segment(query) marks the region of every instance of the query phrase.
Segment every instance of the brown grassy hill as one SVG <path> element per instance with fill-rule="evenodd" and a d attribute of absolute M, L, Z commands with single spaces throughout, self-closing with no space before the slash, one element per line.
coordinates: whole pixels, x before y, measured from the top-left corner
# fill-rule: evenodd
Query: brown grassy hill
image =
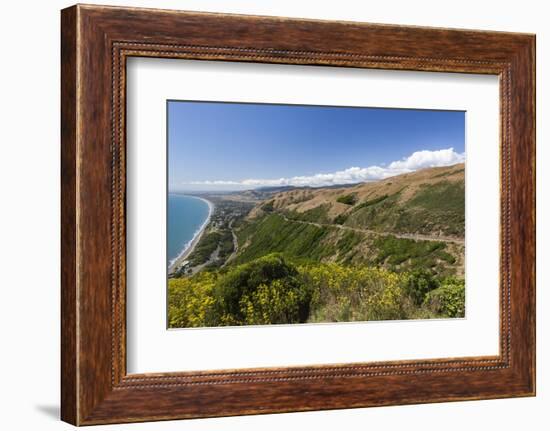
<path fill-rule="evenodd" d="M 325 224 L 333 224 L 385 233 L 420 235 L 432 238 L 464 238 L 465 200 L 464 163 L 446 167 L 429 168 L 375 182 L 361 183 L 351 187 L 314 189 L 310 188 L 296 189 L 275 194 L 272 198 L 257 206 L 250 214 L 251 219 L 273 212 L 280 213 L 293 220 L 299 220 Z"/>

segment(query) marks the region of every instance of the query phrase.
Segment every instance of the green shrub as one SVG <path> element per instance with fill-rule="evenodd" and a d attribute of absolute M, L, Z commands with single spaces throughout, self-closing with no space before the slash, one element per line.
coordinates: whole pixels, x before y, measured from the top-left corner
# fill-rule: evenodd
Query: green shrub
<path fill-rule="evenodd" d="M 443 252 L 438 253 L 438 257 L 445 262 L 451 265 L 455 264 L 456 262 L 456 258 L 450 254 L 442 251 Z"/>
<path fill-rule="evenodd" d="M 343 225 L 347 219 L 349 217 L 345 214 L 339 214 L 339 215 L 335 217 L 333 221 L 334 221 L 335 224 Z"/>
<path fill-rule="evenodd" d="M 464 317 L 465 313 L 465 285 L 464 280 L 453 277 L 446 278 L 438 288 L 427 293 L 424 302 L 425 307 L 439 315 L 451 318 Z"/>
<path fill-rule="evenodd" d="M 409 295 L 416 305 L 421 305 L 424 301 L 427 294 L 431 291 L 438 288 L 438 282 L 430 272 L 426 270 L 418 269 L 411 272 L 409 275 L 406 286 L 406 293 Z"/>
<path fill-rule="evenodd" d="M 388 194 L 384 194 L 384 195 L 368 200 L 367 200 L 359 205 L 353 209 L 353 211 L 357 211 L 357 210 L 375 205 L 386 200 L 389 196 Z"/>
<path fill-rule="evenodd" d="M 267 202 L 268 203 L 263 204 L 261 208 L 266 212 L 272 212 L 274 209 L 274 203 L 272 199 L 271 201 Z"/>
<path fill-rule="evenodd" d="M 343 204 L 350 205 L 354 205 L 357 201 L 357 199 L 355 195 L 353 194 L 349 194 L 347 195 L 342 195 L 337 198 L 336 201 Z"/>
<path fill-rule="evenodd" d="M 406 269 L 423 268 L 431 268 L 437 265 L 437 259 L 448 261 L 453 257 L 444 252 L 446 244 L 440 241 L 434 241 L 416 240 L 405 238 L 399 238 L 392 235 L 377 238 L 374 242 L 374 246 L 378 249 L 378 253 L 376 257 L 376 263 L 381 264 L 386 263 L 391 266 L 400 265 L 406 262 Z"/>
<path fill-rule="evenodd" d="M 285 261 L 280 254 L 271 254 L 245 264 L 233 268 L 226 274 L 220 277 L 213 290 L 215 305 L 212 316 L 212 323 L 227 325 L 278 323 L 294 323 L 305 322 L 309 313 L 309 302 L 310 296 L 303 284 L 299 282 L 297 269 L 291 264 Z"/>

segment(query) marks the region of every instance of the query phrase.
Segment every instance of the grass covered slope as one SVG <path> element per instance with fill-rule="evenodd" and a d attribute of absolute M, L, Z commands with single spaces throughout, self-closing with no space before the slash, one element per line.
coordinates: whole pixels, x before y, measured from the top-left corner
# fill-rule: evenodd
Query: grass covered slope
<path fill-rule="evenodd" d="M 464 196 L 464 183 L 442 181 L 435 184 L 422 184 L 412 192 L 406 188 L 392 195 L 384 195 L 378 198 L 360 205 L 348 212 L 344 225 L 359 227 L 365 227 L 378 231 L 400 233 L 415 233 L 426 235 L 460 237 L 464 236 L 465 207 Z"/>
<path fill-rule="evenodd" d="M 237 233 L 238 242 L 243 245 L 236 259 L 236 263 L 243 263 L 273 252 L 280 252 L 295 258 L 302 258 L 308 260 L 315 260 L 331 256 L 338 252 L 336 247 L 330 247 L 330 239 L 333 235 L 335 228 L 296 222 L 287 220 L 280 214 L 268 214 L 245 224 Z"/>
<path fill-rule="evenodd" d="M 359 184 L 355 186 L 342 188 L 296 189 L 276 194 L 267 204 L 270 212 L 274 211 L 284 213 L 290 218 L 322 223 L 334 223 L 346 226 L 372 230 L 384 233 L 402 233 L 452 237 L 464 237 L 465 199 L 464 163 L 452 166 L 426 169 L 389 178 L 381 181 Z M 261 207 L 252 212 L 252 217 L 261 216 L 264 212 Z"/>
<path fill-rule="evenodd" d="M 463 246 L 437 241 L 427 241 L 396 237 L 392 235 L 381 235 L 345 228 L 335 225 L 313 224 L 286 218 L 282 214 L 270 213 L 248 221 L 237 233 L 240 249 L 234 263 L 245 263 L 270 253 L 277 252 L 291 259 L 305 263 L 312 262 L 335 262 L 348 265 L 364 265 L 379 266 L 397 272 L 418 269 L 428 269 L 439 275 L 458 275 L 462 274 Z"/>

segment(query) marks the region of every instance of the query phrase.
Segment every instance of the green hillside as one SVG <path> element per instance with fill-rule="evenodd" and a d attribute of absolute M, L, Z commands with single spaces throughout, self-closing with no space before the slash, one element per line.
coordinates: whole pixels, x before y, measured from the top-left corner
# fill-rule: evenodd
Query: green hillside
<path fill-rule="evenodd" d="M 169 279 L 169 323 L 171 327 L 183 327 L 402 319 L 464 316 L 464 259 L 465 207 L 464 164 L 441 168 L 433 168 L 393 177 L 386 180 L 341 188 L 292 188 L 274 192 L 256 204 L 246 217 L 224 224 L 223 231 L 218 228 L 203 237 L 189 260 L 198 271 L 182 271 Z"/>
<path fill-rule="evenodd" d="M 367 227 L 373 230 L 388 232 L 430 234 L 436 232 L 446 236 L 464 236 L 465 212 L 465 191 L 463 182 L 454 182 L 442 181 L 435 184 L 425 184 L 420 186 L 409 199 L 403 199 L 404 192 L 399 192 L 392 195 L 384 195 L 377 199 L 358 204 L 349 213 L 343 225 L 359 227 Z"/>
<path fill-rule="evenodd" d="M 314 225 L 295 220 L 286 219 L 280 214 L 271 213 L 248 221 L 237 233 L 238 240 L 242 247 L 236 258 L 234 263 L 244 263 L 274 252 L 279 253 L 296 261 L 305 262 L 336 262 L 348 265 L 365 264 L 384 267 L 398 272 L 419 269 L 428 269 L 441 276 L 459 274 L 455 266 L 461 249 L 440 241 L 424 241 L 397 237 L 390 235 L 376 235 L 328 225 Z"/>

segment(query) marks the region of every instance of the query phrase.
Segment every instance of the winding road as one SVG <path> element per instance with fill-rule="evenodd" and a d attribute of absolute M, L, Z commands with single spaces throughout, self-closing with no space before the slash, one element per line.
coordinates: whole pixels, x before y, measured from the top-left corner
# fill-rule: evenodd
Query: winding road
<path fill-rule="evenodd" d="M 436 241 L 464 245 L 466 241 L 462 238 L 449 237 L 441 236 L 433 236 L 418 234 L 403 234 L 391 232 L 377 231 L 366 229 L 358 228 L 336 224 L 320 223 L 293 219 L 289 218 L 284 214 L 275 210 L 274 212 L 282 217 L 285 221 L 306 224 L 318 227 L 332 227 L 344 230 L 348 230 L 363 233 L 378 235 L 390 235 L 399 238 L 426 241 Z"/>
<path fill-rule="evenodd" d="M 232 226 L 234 221 L 233 218 L 229 224 L 229 227 L 231 231 L 233 242 L 233 250 L 232 254 L 228 257 L 222 267 L 226 266 L 227 264 L 235 258 L 238 252 L 238 240 L 236 235 Z"/>

